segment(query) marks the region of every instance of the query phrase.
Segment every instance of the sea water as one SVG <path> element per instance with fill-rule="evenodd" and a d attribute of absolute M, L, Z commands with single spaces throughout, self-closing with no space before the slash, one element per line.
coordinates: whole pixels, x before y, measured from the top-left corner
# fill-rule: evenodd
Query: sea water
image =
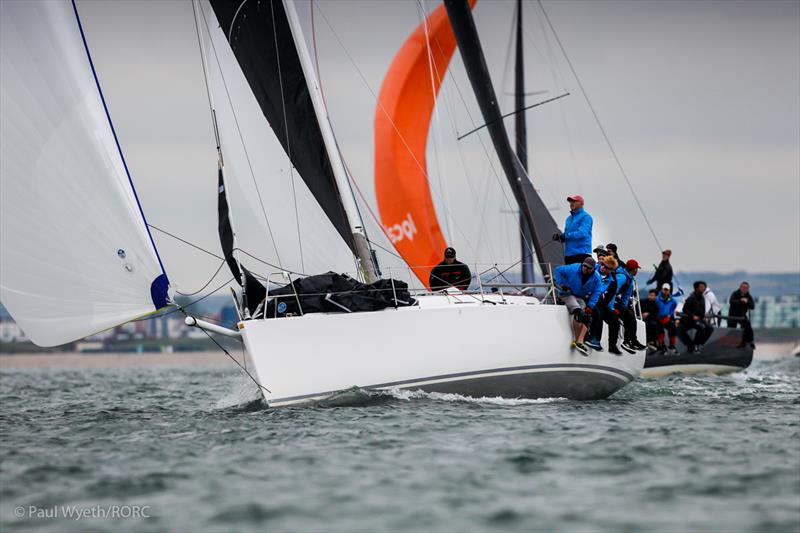
<path fill-rule="evenodd" d="M 356 391 L 341 400 L 314 406 L 269 410 L 259 401 L 257 389 L 235 368 L 214 366 L 84 369 L 3 369 L 0 375 L 0 520 L 1 531 L 445 531 L 642 531 L 647 530 L 800 531 L 800 358 L 787 357 L 772 361 L 756 361 L 748 371 L 725 376 L 676 377 L 636 382 L 605 401 L 469 399 L 457 396 L 398 391 L 380 396 Z"/>

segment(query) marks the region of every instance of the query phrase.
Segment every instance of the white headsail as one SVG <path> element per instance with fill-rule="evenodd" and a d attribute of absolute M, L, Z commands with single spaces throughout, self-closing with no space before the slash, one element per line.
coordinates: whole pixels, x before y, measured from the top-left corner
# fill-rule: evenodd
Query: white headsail
<path fill-rule="evenodd" d="M 49 346 L 66 343 L 155 311 L 166 304 L 168 283 L 147 227 L 108 114 L 74 3 L 63 1 L 40 2 L 0 2 L 0 95 L 0 244 L 0 299 L 27 335 L 38 345 Z"/>

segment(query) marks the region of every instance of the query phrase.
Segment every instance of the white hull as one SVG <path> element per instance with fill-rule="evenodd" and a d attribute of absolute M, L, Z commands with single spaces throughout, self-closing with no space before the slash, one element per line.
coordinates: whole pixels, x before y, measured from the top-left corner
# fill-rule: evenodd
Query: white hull
<path fill-rule="evenodd" d="M 489 295 L 483 298 L 494 303 L 481 303 L 481 295 L 422 295 L 417 306 L 351 314 L 309 314 L 305 316 L 264 320 L 250 320 L 240 323 L 240 330 L 252 365 L 260 383 L 272 392 L 263 391 L 266 401 L 274 407 L 318 400 L 354 386 L 374 390 L 398 388 L 461 394 L 465 396 L 523 398 L 563 397 L 582 400 L 606 398 L 637 377 L 644 365 L 644 352 L 616 356 L 603 352 L 593 352 L 587 357 L 569 348 L 572 338 L 570 321 L 565 306 L 541 305 L 534 297 Z M 639 323 L 639 335 L 644 337 L 644 325 Z"/>

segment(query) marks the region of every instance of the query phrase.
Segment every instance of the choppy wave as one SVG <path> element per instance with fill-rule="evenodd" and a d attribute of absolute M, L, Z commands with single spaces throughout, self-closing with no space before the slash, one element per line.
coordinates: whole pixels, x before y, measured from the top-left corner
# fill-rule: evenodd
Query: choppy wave
<path fill-rule="evenodd" d="M 215 531 L 224 530 L 361 531 L 640 530 L 797 531 L 800 520 L 800 360 L 756 361 L 746 372 L 724 376 L 680 376 L 635 382 L 607 400 L 592 402 L 479 398 L 396 389 L 385 391 L 348 390 L 304 408 L 267 409 L 256 386 L 246 376 L 217 368 L 0 371 L 0 530 L 40 530 Z M 61 505 L 106 506 L 117 504 L 148 505 L 150 519 L 82 522 L 14 515 L 17 507 L 50 508 Z"/>

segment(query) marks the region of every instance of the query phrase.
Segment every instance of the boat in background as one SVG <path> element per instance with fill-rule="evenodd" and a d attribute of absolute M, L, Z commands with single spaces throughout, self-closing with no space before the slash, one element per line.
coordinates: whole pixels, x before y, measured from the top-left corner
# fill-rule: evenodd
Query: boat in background
<path fill-rule="evenodd" d="M 677 354 L 664 353 L 648 350 L 641 376 L 645 378 L 658 378 L 676 374 L 690 375 L 695 374 L 724 374 L 741 371 L 749 367 L 753 360 L 754 348 L 750 346 L 741 346 L 743 335 L 743 329 L 715 326 L 711 336 L 701 348 L 700 353 L 689 353 L 685 345 L 677 338 Z"/>

